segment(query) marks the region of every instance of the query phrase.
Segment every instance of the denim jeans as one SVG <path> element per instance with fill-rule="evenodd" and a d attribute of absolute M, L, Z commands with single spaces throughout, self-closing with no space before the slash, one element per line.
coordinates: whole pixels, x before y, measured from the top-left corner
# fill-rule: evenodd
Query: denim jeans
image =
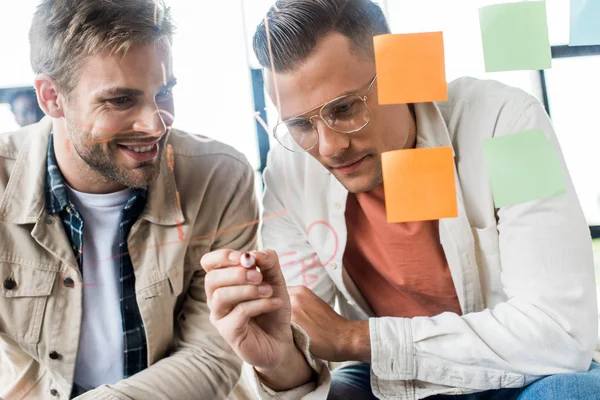
<path fill-rule="evenodd" d="M 464 395 L 440 395 L 429 397 L 428 400 L 581 400 L 600 400 L 600 364 L 592 363 L 588 372 L 552 375 L 541 379 L 524 388 L 494 390 Z M 377 399 L 372 393 L 370 383 L 370 364 L 358 364 L 338 369 L 332 372 L 332 383 L 330 392 L 327 400 L 373 400 Z"/>

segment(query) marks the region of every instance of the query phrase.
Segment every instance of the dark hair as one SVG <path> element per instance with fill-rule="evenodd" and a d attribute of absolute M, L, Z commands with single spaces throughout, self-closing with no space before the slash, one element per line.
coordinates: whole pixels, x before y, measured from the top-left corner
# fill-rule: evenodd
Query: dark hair
<path fill-rule="evenodd" d="M 125 55 L 129 49 L 135 45 L 157 43 L 162 41 L 171 42 L 174 29 L 169 10 L 161 0 L 41 0 L 34 15 L 29 35 L 31 50 L 31 64 L 35 73 L 45 73 L 56 79 L 60 87 L 68 93 L 75 86 L 79 69 L 84 58 L 104 52 L 110 55 Z"/>
<path fill-rule="evenodd" d="M 276 71 L 281 72 L 292 70 L 311 53 L 319 41 L 328 34 L 332 32 L 338 32 L 350 39 L 353 49 L 369 57 L 373 57 L 373 36 L 391 32 L 381 8 L 371 0 L 278 0 L 267 14 L 274 67 Z M 254 51 L 261 65 L 266 68 L 271 68 L 270 55 L 264 19 L 257 28 L 253 41 Z"/>

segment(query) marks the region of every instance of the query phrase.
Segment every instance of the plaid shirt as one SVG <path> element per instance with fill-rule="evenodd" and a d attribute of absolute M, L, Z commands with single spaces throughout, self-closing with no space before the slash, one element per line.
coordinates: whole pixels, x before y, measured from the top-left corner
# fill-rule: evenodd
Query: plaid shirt
<path fill-rule="evenodd" d="M 135 293 L 135 277 L 133 267 L 127 246 L 127 238 L 131 228 L 145 207 L 147 191 L 143 189 L 135 189 L 133 195 L 126 204 L 123 210 L 119 230 L 120 286 L 120 299 L 124 345 L 124 376 L 129 377 L 142 370 L 147 368 L 147 345 L 144 327 L 139 310 Z M 53 135 L 50 135 L 47 156 L 47 169 L 45 190 L 46 194 L 46 211 L 50 214 L 58 214 L 61 218 L 66 233 L 69 238 L 81 272 L 84 273 L 83 259 L 82 255 L 84 250 L 83 235 L 84 221 L 73 205 L 69 200 L 63 178 L 56 161 L 53 144 Z M 77 390 L 75 387 L 72 395 L 76 395 Z"/>

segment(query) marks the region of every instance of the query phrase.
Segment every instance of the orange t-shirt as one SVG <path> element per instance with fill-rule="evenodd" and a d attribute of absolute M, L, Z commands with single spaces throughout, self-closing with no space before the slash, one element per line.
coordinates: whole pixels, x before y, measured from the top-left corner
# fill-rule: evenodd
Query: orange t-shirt
<path fill-rule="evenodd" d="M 370 192 L 357 194 L 349 194 L 345 216 L 348 233 L 347 243 L 343 261 L 345 269 L 378 317 L 400 317 L 433 316 L 446 312 L 462 313 L 442 246 L 439 239 L 438 221 L 413 222 L 409 223 L 387 223 L 383 187 L 379 186 Z"/>

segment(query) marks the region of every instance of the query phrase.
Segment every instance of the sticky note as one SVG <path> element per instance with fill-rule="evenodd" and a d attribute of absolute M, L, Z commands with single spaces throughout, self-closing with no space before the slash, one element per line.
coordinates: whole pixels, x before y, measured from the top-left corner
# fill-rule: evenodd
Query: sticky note
<path fill-rule="evenodd" d="M 585 45 L 600 45 L 600 1 L 596 0 L 571 0 L 571 8 L 570 41 L 570 45 L 574 46 Z"/>
<path fill-rule="evenodd" d="M 443 218 L 454 218 L 458 216 L 455 179 L 453 151 L 451 147 L 441 147 L 437 148 L 425 148 L 401 150 L 382 153 L 383 180 L 387 218 L 389 223 L 435 220 Z"/>
<path fill-rule="evenodd" d="M 484 153 L 496 208 L 552 197 L 564 193 L 566 189 L 562 167 L 556 150 L 541 130 L 532 130 L 484 140 Z"/>
<path fill-rule="evenodd" d="M 429 33 L 405 34 L 389 34 L 374 36 L 375 57 L 377 76 L 377 87 L 379 104 L 383 105 L 392 104 L 401 104 L 436 101 L 446 101 L 448 96 L 447 89 L 443 36 L 442 32 L 433 32 Z"/>
<path fill-rule="evenodd" d="M 550 68 L 552 61 L 545 2 L 541 1 L 500 4 L 480 8 L 479 12 L 486 71 L 491 72 L 521 70 L 537 70 Z"/>

